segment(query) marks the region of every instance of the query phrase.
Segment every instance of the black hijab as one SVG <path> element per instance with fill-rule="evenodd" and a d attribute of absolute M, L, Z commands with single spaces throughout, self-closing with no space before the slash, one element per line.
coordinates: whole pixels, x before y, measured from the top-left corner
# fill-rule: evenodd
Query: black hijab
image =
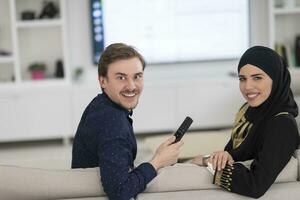
<path fill-rule="evenodd" d="M 246 119 L 251 122 L 255 125 L 271 118 L 277 114 L 281 112 L 287 112 L 295 117 L 298 115 L 298 107 L 294 99 L 293 94 L 290 88 L 291 78 L 287 66 L 282 57 L 273 50 L 269 48 L 261 46 L 255 46 L 248 49 L 242 56 L 239 63 L 238 68 L 238 72 L 240 72 L 240 69 L 247 64 L 253 65 L 259 68 L 269 75 L 273 82 L 272 85 L 272 89 L 270 95 L 267 100 L 257 107 L 249 107 L 245 114 Z"/>

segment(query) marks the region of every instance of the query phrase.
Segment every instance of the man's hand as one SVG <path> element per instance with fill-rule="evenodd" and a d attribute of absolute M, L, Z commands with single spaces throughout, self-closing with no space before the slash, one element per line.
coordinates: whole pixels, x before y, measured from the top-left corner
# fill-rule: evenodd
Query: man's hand
<path fill-rule="evenodd" d="M 215 151 L 217 152 L 213 152 L 210 156 L 209 162 L 212 164 L 214 170 L 218 170 L 219 171 L 225 168 L 226 164 L 232 165 L 234 162 L 234 161 L 231 155 L 226 151 Z"/>
<path fill-rule="evenodd" d="M 155 153 L 151 161 L 150 162 L 156 170 L 157 170 L 163 167 L 169 166 L 173 164 L 177 163 L 179 154 L 180 152 L 180 148 L 183 144 L 182 140 L 176 143 L 172 143 L 175 141 L 175 136 L 173 136 L 169 138 L 164 142 L 157 148 Z"/>

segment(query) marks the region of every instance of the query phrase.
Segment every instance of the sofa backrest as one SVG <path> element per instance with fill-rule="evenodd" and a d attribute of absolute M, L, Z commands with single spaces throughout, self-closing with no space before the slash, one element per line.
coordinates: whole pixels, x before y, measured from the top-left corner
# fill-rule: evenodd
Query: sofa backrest
<path fill-rule="evenodd" d="M 292 157 L 288 163 L 278 176 L 276 180 L 275 179 L 275 183 L 284 182 L 288 182 L 297 181 L 298 179 L 298 172 L 299 168 L 298 163 L 298 159 L 294 157 Z"/>
<path fill-rule="evenodd" d="M 1 199 L 10 200 L 22 199 L 23 200 L 66 199 L 70 198 L 93 197 L 106 196 L 100 183 L 100 175 L 99 168 L 79 169 L 56 170 L 50 169 L 45 169 L 27 168 L 21 167 L 0 165 L 0 194 Z M 214 189 L 219 188 L 212 184 L 213 175 L 204 167 L 200 167 L 193 164 L 176 164 L 176 165 L 164 168 L 158 172 L 158 176 L 149 183 L 145 192 L 163 192 L 189 190 Z M 279 175 L 276 180 L 276 182 L 288 182 L 297 181 L 300 168 L 298 164 L 300 157 L 300 150 L 296 150 L 295 155 L 298 159 L 292 157 L 288 164 Z"/>
<path fill-rule="evenodd" d="M 294 154 L 294 155 L 297 159 L 298 163 L 298 181 L 300 181 L 300 149 L 297 149 Z"/>
<path fill-rule="evenodd" d="M 83 197 L 104 196 L 103 188 L 100 183 L 100 176 L 99 169 L 95 168 L 87 169 L 72 169 L 62 170 L 44 169 L 28 168 L 12 166 L 6 166 L 0 165 L 0 198 L 7 200 L 17 200 L 15 199 L 30 200 L 59 199 L 66 198 Z"/>

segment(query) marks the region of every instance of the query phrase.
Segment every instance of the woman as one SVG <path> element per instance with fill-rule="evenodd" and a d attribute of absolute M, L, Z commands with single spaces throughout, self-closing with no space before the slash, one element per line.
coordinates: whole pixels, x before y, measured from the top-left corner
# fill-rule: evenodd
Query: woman
<path fill-rule="evenodd" d="M 289 161 L 293 153 L 299 145 L 299 134 L 295 118 L 298 114 L 298 108 L 290 88 L 290 75 L 286 65 L 278 54 L 274 51 L 266 47 L 256 46 L 247 50 L 241 58 L 238 67 L 240 91 L 247 102 L 242 106 L 236 116 L 231 138 L 223 151 L 213 152 L 208 160 L 216 170 L 213 183 L 235 193 L 256 198 L 262 196 L 274 182 L 277 176 Z M 200 165 L 205 165 L 205 160 L 201 155 L 194 158 L 193 163 Z M 242 164 L 234 162 L 240 161 L 253 160 L 249 169 Z"/>

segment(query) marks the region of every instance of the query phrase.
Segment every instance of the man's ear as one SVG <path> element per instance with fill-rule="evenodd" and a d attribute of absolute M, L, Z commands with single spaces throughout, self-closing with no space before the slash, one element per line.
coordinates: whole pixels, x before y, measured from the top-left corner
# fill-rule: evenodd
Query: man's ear
<path fill-rule="evenodd" d="M 106 77 L 100 76 L 98 76 L 98 80 L 100 85 L 100 87 L 104 89 L 106 87 L 106 83 L 107 81 Z"/>

